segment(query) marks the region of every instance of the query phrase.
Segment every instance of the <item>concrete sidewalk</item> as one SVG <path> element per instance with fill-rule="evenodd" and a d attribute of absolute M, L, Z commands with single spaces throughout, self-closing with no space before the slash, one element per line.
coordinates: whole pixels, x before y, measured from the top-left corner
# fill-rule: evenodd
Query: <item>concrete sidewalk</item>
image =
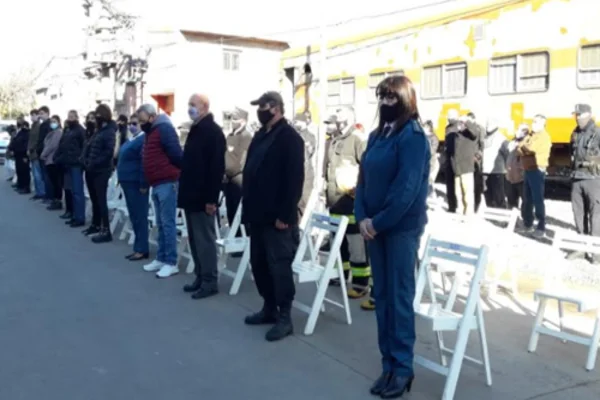
<path fill-rule="evenodd" d="M 302 336 L 305 315 L 295 312 L 296 336 L 279 343 L 264 342 L 264 328 L 251 328 L 243 325 L 243 317 L 261 305 L 252 280 L 245 280 L 237 297 L 226 295 L 231 282 L 227 277 L 221 280 L 222 295 L 203 301 L 192 301 L 180 288 L 192 278 L 183 274 L 165 281 L 143 272 L 139 263 L 131 263 L 123 259 L 129 250 L 125 243 L 94 245 L 76 230 L 66 227 L 56 214 L 14 192 L 6 182 L 0 182 L 0 368 L 0 400 L 86 400 L 299 399 L 369 399 L 368 387 L 380 372 L 373 313 L 363 312 L 353 302 L 353 326 L 346 326 L 341 312 L 334 310 L 321 316 L 313 337 Z M 505 399 L 580 400 L 600 398 L 600 372 L 587 373 L 583 368 L 586 351 L 584 347 L 541 337 L 537 355 L 528 354 L 526 348 L 533 317 L 515 301 L 504 297 L 499 303 L 489 302 L 486 318 L 494 383 L 492 388 L 486 387 L 483 372 L 468 365 L 464 366 L 456 396 L 457 400 Z M 412 399 L 437 399 L 441 397 L 444 378 L 417 367 Z M 431 357 L 436 355 L 433 335 L 420 328 L 417 353 Z M 299 299 L 307 301 L 315 291 L 313 285 L 300 285 Z M 471 335 L 470 354 L 477 355 L 478 343 L 476 335 Z"/>

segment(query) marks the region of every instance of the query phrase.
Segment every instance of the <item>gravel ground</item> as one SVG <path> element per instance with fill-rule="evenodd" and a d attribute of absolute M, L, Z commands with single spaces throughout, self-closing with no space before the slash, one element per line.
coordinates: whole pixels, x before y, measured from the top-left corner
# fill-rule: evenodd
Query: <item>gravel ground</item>
<path fill-rule="evenodd" d="M 539 285 L 539 281 L 535 283 L 533 282 L 542 278 L 550 265 L 557 270 L 558 276 L 567 283 L 582 287 L 592 287 L 596 289 L 600 283 L 600 266 L 594 265 L 583 259 L 570 261 L 563 259 L 565 254 L 551 248 L 551 240 L 556 229 L 575 230 L 570 201 L 561 200 L 566 197 L 563 189 L 560 193 L 553 193 L 553 197 L 545 201 L 547 217 L 548 239 L 536 240 L 528 236 L 515 233 L 517 239 L 511 243 L 509 256 L 512 263 L 516 264 L 519 271 L 523 276 L 527 276 L 532 286 Z M 439 195 L 445 197 L 445 185 L 436 183 L 436 190 Z M 529 285 L 521 279 L 520 285 Z M 484 237 L 490 237 L 491 232 Z"/>

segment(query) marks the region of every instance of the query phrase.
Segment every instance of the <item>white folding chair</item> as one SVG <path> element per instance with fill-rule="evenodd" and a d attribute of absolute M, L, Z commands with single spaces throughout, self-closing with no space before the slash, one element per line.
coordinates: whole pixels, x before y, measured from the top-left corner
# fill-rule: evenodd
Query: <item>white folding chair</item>
<path fill-rule="evenodd" d="M 182 258 L 186 258 L 188 260 L 186 268 L 186 272 L 190 274 L 194 272 L 194 266 L 195 266 L 191 252 L 189 240 L 189 236 L 187 222 L 184 213 L 183 209 L 177 209 L 176 222 L 176 227 L 178 235 L 178 242 L 177 258 L 178 256 L 177 265 Z"/>
<path fill-rule="evenodd" d="M 113 186 L 107 193 L 108 202 L 107 200 L 108 209 L 112 212 L 111 220 L 109 225 L 111 234 L 114 235 L 117 227 L 120 222 L 125 222 L 129 219 L 129 214 L 126 205 L 124 194 L 121 185 L 116 186 L 116 181 L 112 181 Z M 108 192 L 111 192 L 110 197 L 108 197 Z M 109 187 L 111 187 L 111 181 L 109 181 Z"/>
<path fill-rule="evenodd" d="M 292 266 L 294 273 L 297 277 L 299 283 L 314 282 L 318 286 L 311 307 L 294 300 L 294 306 L 309 315 L 304 331 L 304 335 L 311 335 L 314 331 L 320 311 L 324 311 L 324 301 L 345 310 L 347 323 L 352 324 L 346 285 L 343 272 L 343 265 L 341 260 L 340 249 L 348 223 L 348 218 L 344 216 L 340 217 L 333 217 L 316 213 L 311 213 L 306 228 L 302 233 L 302 238 L 294 259 Z M 343 305 L 325 296 L 331 279 L 339 278 Z M 324 239 L 328 235 L 334 236 L 324 264 L 319 249 Z"/>
<path fill-rule="evenodd" d="M 494 237 L 495 246 L 497 250 L 500 246 L 502 251 L 496 251 L 493 262 L 494 266 L 494 272 L 492 276 L 488 271 L 488 277 L 486 277 L 485 283 L 489 288 L 489 294 L 493 295 L 497 292 L 497 288 L 501 287 L 512 292 L 513 296 L 518 294 L 518 278 L 517 269 L 514 263 L 510 259 L 510 249 L 515 236 L 514 233 L 519 215 L 519 210 L 515 208 L 510 210 L 506 209 L 492 208 L 485 207 L 482 203 L 480 210 L 480 214 L 483 219 L 506 224 L 505 228 L 501 231 L 501 235 Z M 508 280 L 501 279 L 503 273 L 508 273 Z"/>
<path fill-rule="evenodd" d="M 487 245 L 477 248 L 435 239 L 430 236 L 427 240 L 423 258 L 418 271 L 414 304 L 416 317 L 425 322 L 430 330 L 436 334 L 440 362 L 435 362 L 415 354 L 415 362 L 428 369 L 447 377 L 443 393 L 442 400 L 453 400 L 463 361 L 467 361 L 483 367 L 485 372 L 487 385 L 492 386 L 491 370 L 480 294 L 480 285 L 485 273 L 488 250 Z M 454 301 L 448 301 L 443 306 L 438 303 L 432 279 L 432 271 L 438 267 L 448 263 L 453 265 L 457 268 L 474 269 L 464 309 L 462 313 L 454 311 Z M 465 355 L 469 336 L 471 330 L 477 330 L 479 334 L 482 361 Z M 445 346 L 442 334 L 449 331 L 458 332 L 454 350 Z M 429 302 L 423 302 L 423 297 L 426 287 L 428 288 Z M 446 358 L 449 354 L 453 358 L 448 367 Z"/>
<path fill-rule="evenodd" d="M 218 250 L 219 270 L 223 274 L 233 278 L 233 282 L 229 294 L 235 296 L 238 292 L 246 272 L 250 264 L 250 239 L 247 234 L 244 226 L 241 222 L 242 218 L 242 202 L 241 200 L 231 225 L 226 235 L 222 238 L 218 238 L 216 242 Z M 241 259 L 236 271 L 229 270 L 227 265 L 230 255 L 236 253 L 242 253 Z M 215 218 L 215 228 L 218 232 L 220 230 Z M 239 229 L 241 236 L 235 237 Z"/>
<path fill-rule="evenodd" d="M 156 211 L 155 204 L 152 198 L 152 189 L 150 189 L 149 200 L 149 212 L 148 216 L 149 236 L 149 243 L 155 246 L 159 245 L 155 237 L 158 229 Z"/>
<path fill-rule="evenodd" d="M 544 280 L 544 288 L 534 291 L 534 297 L 539 303 L 528 347 L 528 352 L 535 352 L 540 334 L 546 335 L 560 339 L 565 342 L 573 342 L 589 347 L 585 370 L 592 371 L 595 367 L 600 339 L 600 294 L 597 289 L 590 292 L 567 288 L 561 278 L 561 272 L 572 268 L 572 264 L 554 252 L 548 259 Z M 553 250 L 560 250 L 579 251 L 596 255 L 600 255 L 600 238 L 569 232 L 562 230 L 556 230 L 553 242 Z M 595 311 L 595 319 L 593 331 L 591 337 L 573 334 L 564 331 L 565 320 L 564 311 L 564 303 L 576 305 L 579 313 Z M 546 308 L 548 300 L 554 300 L 558 301 L 559 331 L 544 327 L 544 319 L 546 312 Z"/>

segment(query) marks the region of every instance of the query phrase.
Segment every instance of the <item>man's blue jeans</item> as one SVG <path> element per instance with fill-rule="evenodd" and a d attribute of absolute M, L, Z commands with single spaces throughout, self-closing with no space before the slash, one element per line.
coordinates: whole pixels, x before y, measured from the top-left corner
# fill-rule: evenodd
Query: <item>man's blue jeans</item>
<path fill-rule="evenodd" d="M 534 208 L 535 210 L 535 217 L 538 221 L 537 230 L 545 231 L 545 206 L 544 202 L 545 184 L 545 179 L 546 171 L 538 168 L 533 170 L 527 170 L 524 172 L 523 195 L 521 214 L 525 228 L 529 228 L 533 227 L 534 217 Z"/>
<path fill-rule="evenodd" d="M 177 204 L 178 182 L 168 182 L 153 186 L 152 194 L 152 200 L 154 204 L 156 216 L 156 221 L 158 229 L 158 250 L 156 260 L 168 265 L 177 265 L 177 235 L 176 224 Z"/>
<path fill-rule="evenodd" d="M 43 180 L 44 184 L 45 199 L 50 200 L 52 200 L 54 191 L 53 188 L 52 183 L 48 174 L 47 169 L 44 162 L 40 160 L 39 162 Z"/>
<path fill-rule="evenodd" d="M 133 252 L 144 254 L 149 254 L 149 227 L 148 223 L 149 201 L 149 195 L 147 189 L 145 193 L 140 192 L 141 187 L 139 182 L 119 182 L 123 190 L 129 215 L 135 238 L 133 248 Z"/>
<path fill-rule="evenodd" d="M 77 222 L 81 222 L 85 223 L 85 199 L 84 188 L 83 171 L 82 167 L 78 166 L 69 167 L 69 171 L 71 179 L 71 184 L 72 186 L 71 191 L 73 203 L 73 220 Z"/>
<path fill-rule="evenodd" d="M 40 163 L 40 161 L 36 159 L 31 161 L 31 168 L 33 176 L 35 192 L 36 196 L 41 197 L 45 197 L 45 184 L 43 175 Z"/>

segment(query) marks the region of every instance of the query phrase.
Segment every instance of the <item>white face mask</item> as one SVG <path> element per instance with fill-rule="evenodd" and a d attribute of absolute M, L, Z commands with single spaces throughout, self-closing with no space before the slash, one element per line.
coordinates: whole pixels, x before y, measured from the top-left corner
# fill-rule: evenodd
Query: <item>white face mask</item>
<path fill-rule="evenodd" d="M 577 123 L 580 129 L 581 129 L 585 128 L 588 124 L 591 118 L 591 115 L 587 113 L 582 114 L 577 116 Z"/>
<path fill-rule="evenodd" d="M 334 124 L 331 123 L 326 125 L 326 132 L 331 135 L 337 132 L 337 126 Z"/>
<path fill-rule="evenodd" d="M 532 131 L 535 133 L 541 132 L 544 128 L 543 124 L 542 124 L 538 122 L 534 122 L 532 125 Z"/>

